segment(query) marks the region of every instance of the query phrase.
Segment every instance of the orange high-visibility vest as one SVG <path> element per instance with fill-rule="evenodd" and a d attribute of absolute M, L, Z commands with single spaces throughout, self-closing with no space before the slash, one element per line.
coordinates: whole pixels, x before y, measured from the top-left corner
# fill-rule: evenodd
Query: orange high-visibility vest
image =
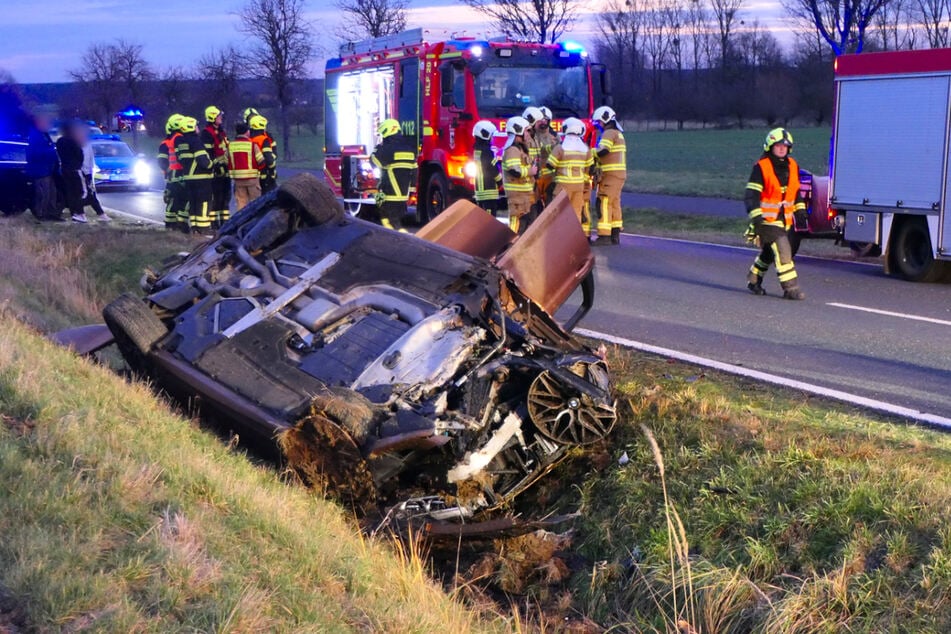
<path fill-rule="evenodd" d="M 800 186 L 798 165 L 794 159 L 788 157 L 789 169 L 789 177 L 787 185 L 783 188 L 778 179 L 769 157 L 764 157 L 758 162 L 763 176 L 763 190 L 761 194 L 760 205 L 764 222 L 769 223 L 781 222 L 785 225 L 791 225 Z"/>

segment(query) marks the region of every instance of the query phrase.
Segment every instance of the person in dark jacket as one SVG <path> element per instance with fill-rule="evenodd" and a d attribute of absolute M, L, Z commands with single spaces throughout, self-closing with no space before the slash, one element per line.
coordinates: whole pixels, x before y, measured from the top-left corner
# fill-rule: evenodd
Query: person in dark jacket
<path fill-rule="evenodd" d="M 381 173 L 376 200 L 382 225 L 387 228 L 403 232 L 402 219 L 406 214 L 410 188 L 415 181 L 416 169 L 416 153 L 414 143 L 402 134 L 399 122 L 394 119 L 386 119 L 378 126 L 378 133 L 382 140 L 372 153 L 370 159 Z"/>
<path fill-rule="evenodd" d="M 26 156 L 27 161 L 26 174 L 33 182 L 33 197 L 32 212 L 37 219 L 43 221 L 62 221 L 62 212 L 58 205 L 57 179 L 59 168 L 59 158 L 54 144 L 49 133 L 51 122 L 45 115 L 37 115 L 34 119 L 34 124 L 29 134 Z"/>
<path fill-rule="evenodd" d="M 60 174 L 67 207 L 74 222 L 81 223 L 86 223 L 87 219 L 84 212 L 85 185 L 82 173 L 84 157 L 81 141 L 78 137 L 79 133 L 77 124 L 74 120 L 63 123 L 62 136 L 56 141 L 56 151 L 60 160 Z"/>

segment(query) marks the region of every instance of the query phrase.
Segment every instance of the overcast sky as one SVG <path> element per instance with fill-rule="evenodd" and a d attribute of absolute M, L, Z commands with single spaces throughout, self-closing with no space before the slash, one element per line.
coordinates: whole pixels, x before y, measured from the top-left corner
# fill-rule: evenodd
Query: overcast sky
<path fill-rule="evenodd" d="M 239 47 L 243 37 L 237 31 L 236 13 L 245 2 L 241 0 L 101 0 L 3 0 L 3 35 L 0 39 L 0 68 L 10 72 L 19 83 L 70 81 L 68 71 L 78 66 L 81 55 L 92 42 L 106 42 L 119 38 L 143 45 L 146 58 L 158 69 L 178 66 L 186 68 L 210 50 L 233 44 Z M 408 27 L 423 27 L 438 30 L 484 32 L 488 30 L 483 19 L 456 0 L 410 0 Z M 331 0 L 308 0 L 308 18 L 314 22 L 318 44 L 331 54 L 338 48 L 335 30 L 339 25 L 338 13 Z M 741 18 L 748 23 L 755 21 L 775 30 L 782 41 L 781 10 L 775 0 L 746 0 Z M 594 29 L 593 14 L 589 13 L 576 26 L 568 36 L 590 45 Z M 312 75 L 323 75 L 323 59 L 315 61 Z M 586 5 L 598 7 L 604 0 L 589 0 Z"/>

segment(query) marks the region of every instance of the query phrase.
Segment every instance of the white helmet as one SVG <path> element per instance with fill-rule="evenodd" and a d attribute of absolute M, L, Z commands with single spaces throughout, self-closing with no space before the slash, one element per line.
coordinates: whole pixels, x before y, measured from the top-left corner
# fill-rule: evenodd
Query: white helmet
<path fill-rule="evenodd" d="M 490 121 L 486 120 L 478 121 L 473 128 L 473 137 L 479 139 L 489 141 L 498 132 L 496 126 Z"/>
<path fill-rule="evenodd" d="M 523 112 L 522 117 L 528 121 L 530 125 L 533 125 L 537 122 L 545 118 L 544 112 L 540 108 L 532 106 L 528 106 Z"/>
<path fill-rule="evenodd" d="M 540 106 L 539 109 L 543 114 L 545 119 L 549 120 L 550 122 L 553 118 L 553 114 L 551 110 L 547 107 L 545 106 Z"/>
<path fill-rule="evenodd" d="M 613 121 L 620 130 L 622 128 L 616 118 L 616 113 L 610 106 L 601 106 L 594 111 L 592 118 L 603 125 L 605 125 Z"/>
<path fill-rule="evenodd" d="M 506 131 L 509 136 L 517 136 L 523 134 L 531 125 L 525 117 L 515 116 L 508 119 L 506 123 Z"/>
<path fill-rule="evenodd" d="M 564 120 L 562 127 L 565 134 L 583 136 L 585 132 L 585 125 L 581 120 L 571 117 Z"/>

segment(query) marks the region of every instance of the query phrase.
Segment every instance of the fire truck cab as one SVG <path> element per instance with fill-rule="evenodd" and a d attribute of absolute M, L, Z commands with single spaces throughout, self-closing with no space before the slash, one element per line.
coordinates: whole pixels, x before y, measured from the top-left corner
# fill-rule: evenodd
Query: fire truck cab
<path fill-rule="evenodd" d="M 325 175 L 335 192 L 344 199 L 346 210 L 356 214 L 363 205 L 372 205 L 378 176 L 368 158 L 378 142 L 377 125 L 386 118 L 398 119 L 403 134 L 416 141 L 418 156 L 416 197 L 418 221 L 433 219 L 453 200 L 471 196 L 475 166 L 471 159 L 473 143 L 472 128 L 481 118 L 493 121 L 501 134 L 495 145 L 500 148 L 504 137 L 504 121 L 531 106 L 547 106 L 553 113 L 552 129 L 558 129 L 563 118 L 575 117 L 590 121 L 593 109 L 606 101 L 608 90 L 604 65 L 591 63 L 584 48 L 571 42 L 543 44 L 460 37 L 440 39 L 427 30 L 415 29 L 398 34 L 341 46 L 339 57 L 327 61 L 325 80 Z"/>

